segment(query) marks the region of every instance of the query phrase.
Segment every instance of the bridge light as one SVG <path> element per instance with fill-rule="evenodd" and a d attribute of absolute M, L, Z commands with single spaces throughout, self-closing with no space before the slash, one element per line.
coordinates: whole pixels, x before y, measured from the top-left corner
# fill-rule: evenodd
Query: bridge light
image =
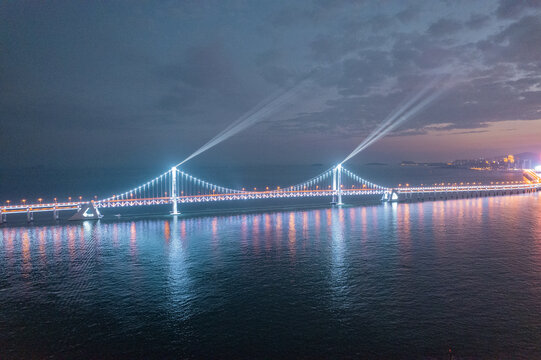
<path fill-rule="evenodd" d="M 269 190 L 269 187 L 267 185 L 266 190 Z"/>
<path fill-rule="evenodd" d="M 26 199 L 22 199 L 22 203 L 25 204 L 26 203 Z"/>
<path fill-rule="evenodd" d="M 8 205 L 9 207 L 10 201 L 11 200 L 7 200 L 6 202 Z"/>
<path fill-rule="evenodd" d="M 72 198 L 71 196 L 67 198 L 69 199 L 68 200 L 71 202 Z"/>
<path fill-rule="evenodd" d="M 82 200 L 82 196 L 79 196 L 79 200 L 81 201 Z"/>
<path fill-rule="evenodd" d="M 43 199 L 42 198 L 38 198 L 38 202 L 41 204 Z"/>
<path fill-rule="evenodd" d="M 255 186 L 254 189 L 255 192 L 257 190 Z"/>

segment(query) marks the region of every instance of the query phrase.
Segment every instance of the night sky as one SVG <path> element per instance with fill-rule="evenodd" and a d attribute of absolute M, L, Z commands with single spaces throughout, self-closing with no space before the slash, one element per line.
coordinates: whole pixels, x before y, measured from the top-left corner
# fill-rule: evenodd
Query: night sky
<path fill-rule="evenodd" d="M 296 1 L 198 1 L 0 1 L 0 168 L 36 166 L 57 167 L 98 167 L 159 165 L 165 169 L 182 160 L 266 97 L 288 88 L 306 78 L 310 83 L 293 100 L 265 119 L 190 161 L 199 164 L 298 164 L 331 163 L 342 160 L 379 123 L 406 98 L 417 91 L 435 75 L 449 74 L 454 85 L 427 109 L 353 159 L 357 163 L 377 161 L 398 162 L 402 160 L 441 161 L 541 150 L 541 1 L 350 1 L 328 0 Z"/>

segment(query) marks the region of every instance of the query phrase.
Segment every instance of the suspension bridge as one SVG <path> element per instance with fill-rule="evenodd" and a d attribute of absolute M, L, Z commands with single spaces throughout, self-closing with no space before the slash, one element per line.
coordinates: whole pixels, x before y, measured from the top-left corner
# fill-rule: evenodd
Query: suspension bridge
<path fill-rule="evenodd" d="M 206 203 L 241 200 L 328 197 L 333 205 L 342 206 L 342 197 L 365 196 L 381 196 L 381 201 L 394 202 L 451 199 L 470 197 L 506 195 L 535 192 L 541 189 L 541 175 L 533 170 L 524 170 L 524 180 L 511 182 L 473 183 L 443 183 L 432 186 L 423 186 L 419 187 L 401 186 L 392 188 L 378 185 L 359 176 L 339 164 L 304 182 L 284 188 L 246 189 L 234 189 L 217 185 L 193 176 L 174 167 L 153 179 L 128 191 L 99 200 L 58 202 L 36 203 L 6 204 L 0 207 L 0 222 L 7 223 L 8 215 L 25 214 L 29 222 L 33 221 L 35 213 L 50 212 L 55 219 L 59 219 L 59 213 L 68 211 L 75 212 L 70 220 L 88 220 L 101 218 L 100 209 L 163 205 L 171 205 L 171 215 L 179 215 L 179 205 L 191 203 Z"/>

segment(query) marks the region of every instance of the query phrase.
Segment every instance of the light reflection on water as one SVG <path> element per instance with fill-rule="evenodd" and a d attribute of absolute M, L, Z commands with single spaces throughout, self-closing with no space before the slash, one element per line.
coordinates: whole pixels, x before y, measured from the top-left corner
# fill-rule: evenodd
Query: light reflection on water
<path fill-rule="evenodd" d="M 290 212 L 289 217 L 289 225 L 288 229 L 289 229 L 288 235 L 289 237 L 289 248 L 290 256 L 294 258 L 296 251 L 295 241 L 296 243 L 296 229 L 295 216 L 295 212 Z"/>
<path fill-rule="evenodd" d="M 393 357 L 445 356 L 449 345 L 465 356 L 536 358 L 541 336 L 541 195 L 530 195 L 352 207 L 185 218 L 161 218 L 77 223 L 51 226 L 7 227 L 0 228 L 0 358 L 45 357 L 59 350 L 68 357 L 82 354 L 130 356 L 252 357 L 268 353 L 270 358 L 294 354 L 307 357 L 355 355 Z"/>

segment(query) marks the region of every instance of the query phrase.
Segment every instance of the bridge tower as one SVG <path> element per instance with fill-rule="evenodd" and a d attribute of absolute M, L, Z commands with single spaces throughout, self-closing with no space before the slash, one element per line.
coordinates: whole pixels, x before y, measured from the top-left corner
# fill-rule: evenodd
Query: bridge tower
<path fill-rule="evenodd" d="M 171 194 L 172 210 L 171 214 L 174 215 L 179 215 L 178 209 L 177 198 L 177 179 L 176 174 L 177 176 L 177 169 L 175 165 L 171 170 Z"/>
<path fill-rule="evenodd" d="M 342 200 L 342 187 L 341 180 L 342 168 L 341 164 L 338 164 L 333 170 L 333 186 L 332 184 L 333 190 L 333 198 L 332 203 L 338 205 L 343 205 Z"/>

